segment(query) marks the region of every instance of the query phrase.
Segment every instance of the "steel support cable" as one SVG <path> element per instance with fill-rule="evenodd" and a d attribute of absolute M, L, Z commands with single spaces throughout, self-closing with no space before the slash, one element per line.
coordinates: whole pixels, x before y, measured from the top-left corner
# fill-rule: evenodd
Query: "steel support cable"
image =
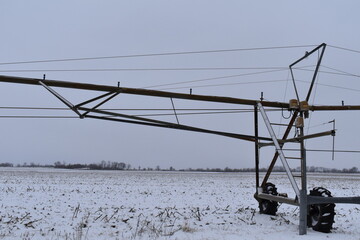
<path fill-rule="evenodd" d="M 345 71 L 330 67 L 326 66 L 323 66 L 321 67 L 336 71 L 337 72 L 344 74 L 345 76 L 360 77 L 360 76 L 359 74 L 355 74 L 351 73 Z M 335 72 L 334 74 L 336 74 Z"/>
<path fill-rule="evenodd" d="M 329 47 L 342 50 L 356 53 L 360 53 L 360 51 L 358 50 L 351 49 L 343 47 L 332 45 L 328 45 Z"/>
<path fill-rule="evenodd" d="M 128 71 L 215 71 L 238 70 L 284 70 L 288 67 L 183 67 L 181 68 L 106 68 L 94 69 L 90 68 L 86 69 L 1 69 L 0 72 L 97 72 Z M 302 67 L 303 68 L 310 67 L 308 66 Z M 294 68 L 297 69 L 302 69 L 300 68 Z"/>
<path fill-rule="evenodd" d="M 179 82 L 162 84 L 158 85 L 154 85 L 145 87 L 141 87 L 145 89 L 151 88 L 154 88 L 159 87 L 176 85 L 189 83 L 200 82 L 216 80 L 221 79 L 238 77 L 245 76 L 255 75 L 269 73 L 276 72 L 285 71 L 288 69 L 278 69 L 276 70 L 261 71 L 246 73 L 233 75 L 229 75 L 216 77 L 200 79 L 184 81 Z"/>
<path fill-rule="evenodd" d="M 271 83 L 284 82 L 288 80 L 263 80 L 265 81 L 261 81 L 243 82 L 233 83 L 215 84 L 203 85 L 187 86 L 179 87 L 161 88 L 157 90 L 166 90 L 181 89 L 198 88 L 216 87 L 221 86 L 228 86 L 241 85 L 252 84 L 267 83 Z"/>
<path fill-rule="evenodd" d="M 16 73 L 19 72 L 103 72 L 126 71 L 214 71 L 237 70 L 279 70 L 286 69 L 286 67 L 205 67 L 203 68 L 115 68 L 93 69 L 10 69 L 0 70 L 0 72 Z"/>
<path fill-rule="evenodd" d="M 242 51 L 249 51 L 270 50 L 283 49 L 300 48 L 304 48 L 316 46 L 317 45 L 295 45 L 291 46 L 280 46 L 266 47 L 244 48 L 225 49 L 211 50 L 193 51 L 173 52 L 159 53 L 139 54 L 127 55 L 107 56 L 91 57 L 75 58 L 53 59 L 39 60 L 27 61 L 5 62 L 0 63 L 0 65 L 6 65 L 25 64 L 44 63 L 57 62 L 80 61 L 96 60 L 107 59 L 128 58 L 147 57 L 169 56 L 176 55 L 202 54 L 213 53 L 235 52 Z"/>
<path fill-rule="evenodd" d="M 321 73 L 322 73 L 334 75 L 346 76 L 351 77 L 360 77 L 360 75 L 344 72 L 340 70 L 333 69 L 331 70 L 338 71 L 338 72 L 321 71 L 318 72 Z M 312 71 L 314 70 L 308 69 L 299 69 L 297 70 L 306 71 Z M 329 68 L 330 69 L 329 67 L 322 66 L 325 68 Z"/>
<path fill-rule="evenodd" d="M 360 92 L 360 89 L 349 88 L 335 85 L 326 84 L 318 83 L 317 85 L 329 87 L 340 89 L 348 90 L 353 91 Z M 307 81 L 301 80 L 297 80 L 297 82 L 306 83 L 310 83 Z"/>
<path fill-rule="evenodd" d="M 150 86 L 144 87 L 145 89 L 150 88 L 154 88 L 159 87 L 176 85 L 188 83 L 199 82 L 216 80 L 230 78 L 245 76 L 261 74 L 276 72 L 288 70 L 287 68 L 285 69 L 280 69 L 268 71 L 264 71 L 248 73 L 239 74 L 233 75 L 229 75 L 216 77 L 208 78 L 193 80 L 184 81 L 172 83 L 163 84 Z M 299 67 L 299 69 L 309 67 L 307 66 L 302 66 L 304 67 Z M 176 89 L 178 88 L 163 88 L 166 89 Z M 189 87 L 181 87 L 182 88 L 188 88 L 192 86 L 187 86 Z M 273 80 L 276 81 L 285 81 L 283 80 Z M 180 87 L 179 87 L 178 89 L 180 89 Z M 213 85 L 216 86 L 218 85 Z"/>

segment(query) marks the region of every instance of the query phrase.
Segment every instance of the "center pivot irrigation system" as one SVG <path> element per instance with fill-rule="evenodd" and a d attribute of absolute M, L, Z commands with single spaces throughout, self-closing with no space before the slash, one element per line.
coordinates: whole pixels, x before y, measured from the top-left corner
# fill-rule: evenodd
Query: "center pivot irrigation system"
<path fill-rule="evenodd" d="M 360 204 L 360 197 L 333 197 L 327 189 L 319 187 L 310 190 L 310 194 L 307 193 L 307 176 L 305 140 L 325 136 L 335 135 L 335 129 L 328 131 L 308 135 L 304 135 L 304 119 L 309 117 L 309 111 L 360 110 L 360 105 L 318 106 L 308 104 L 326 46 L 325 42 L 310 51 L 289 66 L 297 99 L 292 99 L 287 103 L 267 101 L 214 96 L 178 93 L 134 88 L 126 88 L 118 86 L 99 85 L 74 82 L 57 81 L 42 79 L 25 78 L 6 76 L 0 76 L 0 82 L 4 82 L 34 85 L 39 85 L 45 88 L 78 115 L 80 119 L 89 118 L 167 128 L 213 134 L 253 142 L 255 146 L 256 190 L 254 197 L 259 203 L 260 213 L 275 215 L 280 202 L 300 207 L 299 228 L 299 235 L 307 234 L 307 227 L 312 227 L 315 231 L 330 232 L 333 224 L 335 203 L 345 203 Z M 98 109 L 99 107 L 120 94 L 127 94 L 186 100 L 254 106 L 254 135 L 248 135 L 222 131 L 218 131 L 186 125 L 144 117 L 125 114 L 109 110 Z M 293 73 L 293 67 L 316 52 L 319 54 L 318 59 L 307 95 L 305 99 L 300 99 Z M 290 198 L 285 194 L 279 194 L 275 185 L 267 182 L 279 157 L 295 194 L 295 198 Z M 288 110 L 292 112 L 292 116 L 281 139 L 277 139 L 272 126 L 280 124 L 271 123 L 266 112 L 268 107 Z M 53 87 L 85 90 L 102 92 L 104 94 L 75 105 L 56 92 Z M 261 184 L 259 172 L 259 153 L 261 148 L 267 146 L 275 146 L 275 153 Z M 285 157 L 283 146 L 287 143 L 299 143 L 299 157 Z M 300 161 L 301 167 L 301 174 L 297 176 L 290 170 L 288 159 L 296 159 Z M 259 137 L 258 119 L 259 112 L 271 137 Z M 297 135 L 293 138 L 288 138 L 290 131 L 295 128 Z M 300 188 L 295 177 L 300 177 Z M 91 107 L 86 106 L 97 103 Z"/>

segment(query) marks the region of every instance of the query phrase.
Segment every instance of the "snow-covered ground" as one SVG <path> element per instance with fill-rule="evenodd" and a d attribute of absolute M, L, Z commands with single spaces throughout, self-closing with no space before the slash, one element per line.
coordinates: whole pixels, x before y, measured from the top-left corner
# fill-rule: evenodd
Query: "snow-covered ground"
<path fill-rule="evenodd" d="M 360 205 L 337 205 L 333 233 L 325 234 L 308 229 L 307 236 L 298 236 L 298 208 L 284 204 L 279 208 L 277 216 L 260 215 L 258 211 L 257 203 L 253 197 L 255 190 L 254 173 L 209 173 L 104 171 L 37 169 L 0 168 L 1 205 L 0 212 L 0 239 L 72 239 L 76 240 L 89 239 L 238 239 L 274 239 L 278 240 L 293 239 L 360 239 Z M 315 174 L 309 176 L 309 189 L 316 186 L 323 186 L 331 190 L 334 196 L 360 196 L 360 175 Z M 270 180 L 278 186 L 278 192 L 293 193 L 284 174 L 276 174 Z"/>

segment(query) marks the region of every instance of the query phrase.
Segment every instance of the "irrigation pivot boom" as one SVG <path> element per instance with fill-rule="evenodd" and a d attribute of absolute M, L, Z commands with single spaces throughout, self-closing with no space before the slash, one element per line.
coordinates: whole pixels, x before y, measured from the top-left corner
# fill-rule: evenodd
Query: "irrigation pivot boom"
<path fill-rule="evenodd" d="M 189 94 L 134 88 L 126 88 L 118 86 L 101 85 L 61 81 L 42 79 L 7 76 L 0 76 L 0 82 L 34 85 L 41 86 L 50 92 L 76 114 L 80 119 L 89 118 L 135 124 L 213 134 L 247 141 L 254 142 L 255 148 L 256 192 L 254 196 L 259 203 L 260 213 L 273 215 L 277 213 L 278 203 L 284 203 L 299 206 L 300 210 L 299 225 L 299 234 L 306 234 L 307 227 L 312 227 L 315 231 L 329 232 L 333 224 L 335 203 L 349 203 L 360 204 L 360 197 L 332 197 L 329 191 L 320 187 L 312 189 L 308 196 L 307 187 L 306 150 L 303 140 L 325 136 L 335 135 L 335 130 L 306 135 L 304 133 L 304 118 L 308 117 L 309 111 L 359 110 L 360 105 L 318 106 L 308 104 L 325 49 L 327 45 L 323 43 L 289 66 L 297 99 L 291 99 L 289 103 L 226 97 Z M 198 101 L 254 106 L 254 135 L 243 134 L 202 128 L 145 117 L 131 115 L 98 108 L 120 94 L 125 94 Z M 319 57 L 306 98 L 302 101 L 299 96 L 292 67 L 316 52 L 320 52 Z M 279 157 L 295 194 L 295 198 L 290 198 L 286 195 L 277 193 L 276 185 L 267 182 Z M 267 107 L 290 110 L 292 116 L 281 139 L 277 139 L 266 111 Z M 290 157 L 285 156 L 283 146 L 288 142 L 298 143 L 300 156 L 295 158 L 301 162 L 301 185 L 299 188 L 287 161 Z M 73 104 L 53 89 L 56 88 L 67 88 L 100 92 L 99 96 L 80 103 Z M 259 153 L 260 149 L 267 146 L 275 146 L 275 153 L 265 176 L 260 185 L 259 166 Z M 259 112 L 271 137 L 259 136 Z M 298 133 L 294 138 L 288 138 L 290 131 L 295 127 Z M 98 103 L 90 108 L 89 104 Z"/>

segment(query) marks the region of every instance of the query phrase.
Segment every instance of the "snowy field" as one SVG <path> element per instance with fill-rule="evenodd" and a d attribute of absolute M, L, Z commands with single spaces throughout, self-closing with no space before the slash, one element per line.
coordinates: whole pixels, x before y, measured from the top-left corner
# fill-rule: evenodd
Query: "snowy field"
<path fill-rule="evenodd" d="M 274 239 L 278 240 L 293 239 L 360 239 L 360 205 L 337 204 L 333 231 L 329 234 L 320 233 L 309 229 L 306 236 L 298 236 L 298 208 L 288 205 L 280 205 L 277 216 L 259 215 L 257 203 L 253 197 L 255 181 L 253 173 L 204 173 L 158 172 L 103 171 L 36 169 L 2 168 L 0 177 L 1 181 L 0 239 L 68 239 L 74 240 L 97 239 L 239 239 Z M 309 189 L 315 186 L 325 186 L 336 196 L 349 196 L 360 195 L 360 175 L 325 175 L 318 174 L 309 176 Z M 292 193 L 285 176 L 277 173 L 270 181 L 277 185 L 279 192 Z"/>

